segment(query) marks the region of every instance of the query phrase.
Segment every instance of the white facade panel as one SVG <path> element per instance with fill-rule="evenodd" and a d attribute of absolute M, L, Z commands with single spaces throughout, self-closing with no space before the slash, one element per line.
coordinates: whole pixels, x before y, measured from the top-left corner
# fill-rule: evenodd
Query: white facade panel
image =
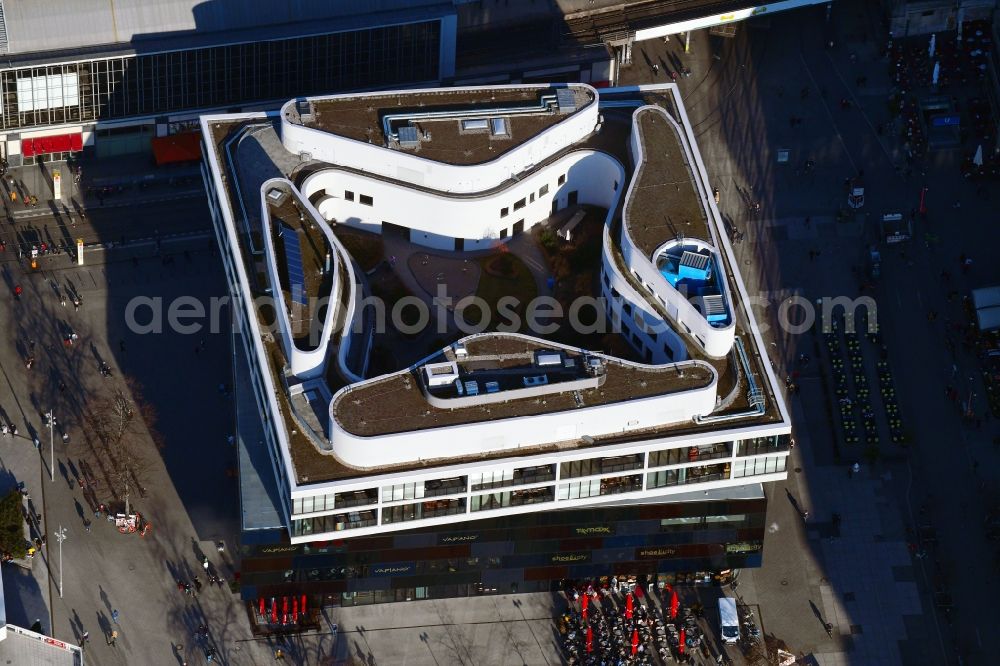
<path fill-rule="evenodd" d="M 570 191 L 578 192 L 578 202 L 613 209 L 621 190 L 614 185 L 624 181 L 624 172 L 620 164 L 609 155 L 590 150 L 579 150 L 571 153 L 504 189 L 479 196 L 451 197 L 351 172 L 334 169 L 319 171 L 306 178 L 301 185 L 303 199 L 310 199 L 322 189 L 328 198 L 322 199 L 319 208 L 323 218 L 369 231 L 378 231 L 383 221 L 410 228 L 412 242 L 439 249 L 454 250 L 454 238 L 485 242 L 482 246 L 487 247 L 505 234 L 510 237 L 515 224 L 520 222 L 524 230 L 548 219 L 551 213 L 553 197 L 560 197 L 563 208 Z M 525 199 L 525 208 L 514 211 L 514 203 Z M 361 203 L 361 194 L 371 197 L 371 205 Z M 548 186 L 548 194 L 540 195 L 543 186 Z M 354 201 L 346 199 L 346 192 L 352 193 Z M 465 249 L 477 249 L 476 245 L 466 244 Z M 558 185 L 561 176 L 566 176 L 563 185 Z M 506 216 L 500 216 L 505 207 L 508 212 Z"/>
<path fill-rule="evenodd" d="M 25 77 L 17 80 L 17 102 L 18 110 L 23 112 L 68 106 L 77 106 L 79 102 L 79 87 L 78 76 L 75 72 L 34 77 Z"/>
<path fill-rule="evenodd" d="M 492 161 L 474 165 L 455 165 L 434 161 L 404 152 L 340 136 L 318 129 L 304 126 L 292 120 L 296 100 L 289 101 L 281 108 L 281 139 L 286 149 L 293 154 L 308 153 L 315 159 L 342 166 L 357 167 L 362 164 L 366 172 L 382 177 L 435 188 L 445 193 L 464 194 L 488 191 L 577 143 L 591 134 L 598 123 L 598 108 L 596 91 L 591 90 L 594 96 L 590 104 Z M 384 96 L 384 92 L 355 95 L 362 99 L 367 96 Z M 540 85 L 538 89 L 547 89 L 552 86 Z M 518 85 L 518 89 L 534 87 Z"/>
<path fill-rule="evenodd" d="M 696 416 L 709 414 L 715 409 L 718 377 L 711 365 L 698 361 L 690 361 L 679 369 L 696 366 L 712 375 L 712 380 L 705 387 L 628 401 L 537 415 L 478 422 L 439 428 L 431 428 L 367 437 L 355 435 L 342 428 L 332 412 L 330 422 L 330 439 L 333 454 L 350 466 L 366 468 L 511 451 L 575 439 L 584 435 L 596 437 L 659 426 L 689 422 Z M 340 396 L 348 394 L 362 384 L 339 390 L 331 403 L 331 412 Z"/>

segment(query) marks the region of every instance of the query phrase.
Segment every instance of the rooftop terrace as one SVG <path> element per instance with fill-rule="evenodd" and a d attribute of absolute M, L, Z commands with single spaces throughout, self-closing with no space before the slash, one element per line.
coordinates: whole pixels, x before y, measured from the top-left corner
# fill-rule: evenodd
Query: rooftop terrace
<path fill-rule="evenodd" d="M 358 436 L 372 436 L 556 412 L 631 400 L 704 387 L 712 382 L 715 374 L 702 364 L 668 368 L 644 367 L 608 359 L 604 366 L 605 378 L 598 388 L 553 393 L 543 397 L 516 399 L 486 405 L 440 409 L 429 403 L 421 389 L 421 381 L 416 372 L 397 373 L 356 387 L 338 396 L 333 404 L 333 415 L 343 429 Z M 548 345 L 498 334 L 470 342 L 467 348 L 469 353 L 461 365 L 467 371 L 507 368 L 530 367 L 536 351 L 554 349 Z M 564 352 L 565 356 L 583 364 L 583 354 Z M 430 362 L 454 358 L 451 353 L 434 358 Z M 385 410 L 384 405 L 392 405 L 393 409 Z"/>
<path fill-rule="evenodd" d="M 491 161 L 565 119 L 571 114 L 594 101 L 591 91 L 587 87 L 571 86 L 567 88 L 542 87 L 466 89 L 426 91 L 380 95 L 362 95 L 312 100 L 312 120 L 300 120 L 304 125 L 355 140 L 388 147 L 447 164 L 472 165 Z M 476 123 L 475 127 L 463 128 L 463 120 L 487 120 L 503 117 L 505 131 L 497 133 L 489 123 Z M 408 125 L 415 126 L 416 143 L 400 142 L 399 129 Z M 560 104 L 554 102 L 560 89 L 573 103 L 560 111 Z M 396 122 L 386 116 L 401 116 Z M 388 124 L 391 134 L 385 135 Z M 440 117 L 430 116 L 440 112 Z"/>
<path fill-rule="evenodd" d="M 636 180 L 625 208 L 627 231 L 638 249 L 648 258 L 666 241 L 681 237 L 693 237 L 715 245 L 706 217 L 680 137 L 674 127 L 659 110 L 647 109 L 639 112 L 638 121 L 643 160 L 635 176 Z"/>

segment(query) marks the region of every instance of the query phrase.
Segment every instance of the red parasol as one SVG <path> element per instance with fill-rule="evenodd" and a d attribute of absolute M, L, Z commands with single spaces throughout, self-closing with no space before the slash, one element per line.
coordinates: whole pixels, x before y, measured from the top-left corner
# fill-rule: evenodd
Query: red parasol
<path fill-rule="evenodd" d="M 263 617 L 265 614 L 265 602 L 264 598 L 259 598 L 259 615 Z"/>
<path fill-rule="evenodd" d="M 293 597 L 293 605 L 292 603 L 293 610 L 292 614 L 293 618 L 293 622 L 298 622 L 299 608 L 298 599 L 295 597 Z"/>
<path fill-rule="evenodd" d="M 670 614 L 670 618 L 673 619 L 677 617 L 679 603 L 678 596 L 675 590 L 671 593 Z"/>
<path fill-rule="evenodd" d="M 686 631 L 682 628 L 679 633 L 679 642 L 678 649 L 680 654 L 684 654 L 686 646 Z"/>
<path fill-rule="evenodd" d="M 633 656 L 637 654 L 639 642 L 639 635 L 637 629 L 633 631 L 631 646 L 632 645 L 631 653 Z"/>
<path fill-rule="evenodd" d="M 306 601 L 306 595 L 302 595 L 301 598 L 301 611 L 303 615 L 306 615 L 307 602 Z"/>
<path fill-rule="evenodd" d="M 586 636 L 586 651 L 589 653 L 593 651 L 593 628 L 588 626 Z"/>
<path fill-rule="evenodd" d="M 625 616 L 627 619 L 631 619 L 633 614 L 633 598 L 630 592 L 626 597 Z"/>
<path fill-rule="evenodd" d="M 272 597 L 271 602 L 271 623 L 277 623 L 277 602 L 275 597 Z"/>
<path fill-rule="evenodd" d="M 287 615 L 288 611 L 288 597 L 283 597 L 282 600 L 282 613 Z"/>
<path fill-rule="evenodd" d="M 589 596 L 585 594 L 582 598 L 581 602 L 582 614 L 584 618 L 586 618 L 588 609 L 589 601 Z"/>

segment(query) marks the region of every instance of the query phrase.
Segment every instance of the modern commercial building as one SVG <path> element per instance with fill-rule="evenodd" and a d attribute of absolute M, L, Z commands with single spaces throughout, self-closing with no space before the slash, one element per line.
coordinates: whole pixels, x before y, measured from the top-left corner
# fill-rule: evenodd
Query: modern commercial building
<path fill-rule="evenodd" d="M 100 156 L 151 149 L 151 138 L 194 129 L 199 111 L 232 109 L 285 99 L 298 94 L 440 81 L 453 75 L 456 16 L 450 4 L 430 0 L 387 0 L 378 3 L 305 1 L 283 6 L 263 2 L 180 0 L 151 3 L 135 0 L 34 3 L 23 0 L 5 0 L 0 9 L 0 91 L 0 151 L 13 166 L 63 158 L 90 147 Z"/>
<path fill-rule="evenodd" d="M 25 0 L 4 0 L 0 5 L 0 156 L 14 166 L 65 159 L 84 150 L 99 156 L 155 151 L 160 163 L 190 154 L 173 150 L 177 143 L 152 140 L 179 133 L 183 144 L 201 112 L 256 110 L 299 95 L 460 82 L 581 81 L 600 87 L 614 83 L 619 63 L 629 61 L 632 42 L 738 21 L 824 0 L 791 0 L 755 5 L 744 1 L 674 0 L 657 2 L 560 0 L 552 3 L 517 0 L 496 8 L 464 0 L 383 0 L 379 3 L 302 1 L 279 7 L 267 2 L 227 0 L 115 0 L 56 0 L 42 4 Z"/>
<path fill-rule="evenodd" d="M 308 606 L 545 588 L 602 575 L 678 576 L 759 564 L 765 506 L 761 484 L 785 478 L 791 426 L 677 89 L 671 85 L 602 91 L 585 84 L 444 88 L 295 98 L 277 112 L 203 115 L 205 184 L 232 298 L 242 498 L 244 507 L 242 591 L 263 626 L 284 620 L 276 599 Z M 625 353 L 583 348 L 536 327 L 463 331 L 460 303 L 434 312 L 448 322 L 425 357 L 411 351 L 425 324 L 389 315 L 432 303 L 433 289 L 377 289 L 381 275 L 406 275 L 403 284 L 420 284 L 420 274 L 453 293 L 477 287 L 463 262 L 492 252 L 519 252 L 512 239 L 547 228 L 550 234 L 575 225 L 579 214 L 597 216 L 589 232 L 597 248 L 591 309 L 628 346 Z M 371 273 L 359 248 L 382 248 L 383 238 L 410 253 L 409 259 L 389 256 Z M 375 342 L 396 345 L 397 368 L 373 360 Z"/>

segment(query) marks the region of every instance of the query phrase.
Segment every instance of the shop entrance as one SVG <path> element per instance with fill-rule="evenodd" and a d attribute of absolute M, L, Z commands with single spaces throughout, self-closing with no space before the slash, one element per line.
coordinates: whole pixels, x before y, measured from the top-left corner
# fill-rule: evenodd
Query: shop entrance
<path fill-rule="evenodd" d="M 95 148 L 97 157 L 102 158 L 136 154 L 150 154 L 152 150 L 152 143 L 154 124 L 117 128 L 105 128 L 96 130 Z"/>

